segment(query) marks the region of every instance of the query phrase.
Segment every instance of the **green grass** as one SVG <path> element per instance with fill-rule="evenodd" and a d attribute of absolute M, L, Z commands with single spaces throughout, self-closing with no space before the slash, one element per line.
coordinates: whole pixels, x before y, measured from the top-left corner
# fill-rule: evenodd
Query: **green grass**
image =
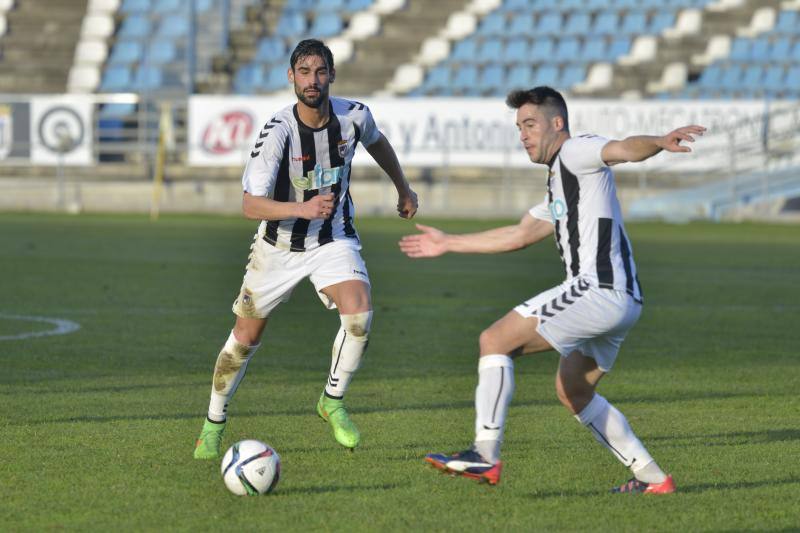
<path fill-rule="evenodd" d="M 139 217 L 104 216 L 0 215 L 0 314 L 54 317 L 78 322 L 82 329 L 70 335 L 0 341 L 0 443 L 0 531 L 72 530 L 455 530 L 690 531 L 789 530 L 800 528 L 800 326 L 800 230 L 789 225 L 630 225 L 646 301 L 643 317 L 627 339 L 614 370 L 603 382 L 601 392 L 622 410 L 656 459 L 675 476 L 680 492 L 668 497 L 619 497 L 605 492 L 629 475 L 557 402 L 552 384 L 558 355 L 543 354 L 517 362 L 517 385 L 504 448 L 506 467 L 501 485 L 493 488 L 444 476 L 422 465 L 425 452 L 462 449 L 472 438 L 477 342 L 480 331 L 521 301 L 559 282 L 563 275 L 554 244 L 548 241 L 526 251 L 498 256 L 454 256 L 416 262 L 401 256 L 394 243 L 411 225 L 401 220 L 359 220 L 376 310 L 370 350 L 348 396 L 352 413 L 363 434 L 363 447 L 351 455 L 338 446 L 313 410 L 329 366 L 330 346 L 338 326 L 337 314 L 325 311 L 306 281 L 272 317 L 264 341 L 233 404 L 226 442 L 252 437 L 267 441 L 281 453 L 284 475 L 274 495 L 256 498 L 234 497 L 224 488 L 217 463 L 192 460 L 192 447 L 206 412 L 213 362 L 232 325 L 230 304 L 239 286 L 254 223 L 232 218 L 168 217 L 154 225 Z M 47 324 L 0 318 L 0 336 L 51 328 Z M 486 221 L 445 221 L 436 223 L 453 232 L 493 227 Z"/>

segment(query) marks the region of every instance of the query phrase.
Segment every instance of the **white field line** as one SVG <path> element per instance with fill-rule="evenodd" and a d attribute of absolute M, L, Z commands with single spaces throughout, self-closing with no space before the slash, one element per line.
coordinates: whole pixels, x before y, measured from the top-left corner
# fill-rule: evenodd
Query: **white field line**
<path fill-rule="evenodd" d="M 63 335 L 71 333 L 81 328 L 80 324 L 69 320 L 57 318 L 30 316 L 9 315 L 0 313 L 0 319 L 25 321 L 32 322 L 42 322 L 51 324 L 56 327 L 49 330 L 18 333 L 19 334 L 0 336 L 0 341 L 7 340 L 19 340 L 40 337 L 55 335 Z"/>

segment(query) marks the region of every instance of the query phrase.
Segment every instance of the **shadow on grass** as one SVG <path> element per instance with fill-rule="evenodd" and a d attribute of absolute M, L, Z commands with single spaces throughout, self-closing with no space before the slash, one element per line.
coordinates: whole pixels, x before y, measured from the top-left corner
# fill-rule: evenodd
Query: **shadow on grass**
<path fill-rule="evenodd" d="M 779 442 L 800 440 L 800 429 L 773 429 L 761 431 L 720 433 L 705 435 L 681 436 L 672 436 L 666 435 L 647 437 L 646 441 L 669 441 L 672 446 L 678 447 L 711 446 L 722 446 Z M 682 445 L 681 441 L 688 441 Z"/>
<path fill-rule="evenodd" d="M 787 485 L 800 484 L 800 477 L 790 477 L 783 479 L 767 480 L 747 482 L 709 483 L 681 485 L 678 481 L 677 494 L 697 494 L 712 491 L 745 489 L 745 490 L 780 486 Z M 617 498 L 624 498 L 640 496 L 640 494 L 628 494 L 612 495 L 609 491 L 571 490 L 566 490 L 562 491 L 549 491 L 532 493 L 525 496 L 536 500 L 555 498 L 584 497 L 595 497 L 605 494 Z M 648 494 L 647 497 L 653 497 Z"/>
<path fill-rule="evenodd" d="M 269 497 L 280 497 L 284 496 L 289 497 L 296 495 L 301 495 L 322 494 L 340 492 L 359 492 L 386 491 L 398 489 L 410 485 L 407 483 L 385 483 L 387 484 L 365 485 L 332 485 L 305 487 L 292 487 L 285 489 L 278 489 Z"/>

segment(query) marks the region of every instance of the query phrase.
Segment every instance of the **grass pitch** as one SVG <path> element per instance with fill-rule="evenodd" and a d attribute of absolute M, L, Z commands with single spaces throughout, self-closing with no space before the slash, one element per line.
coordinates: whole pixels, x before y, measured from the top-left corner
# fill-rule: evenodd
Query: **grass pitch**
<path fill-rule="evenodd" d="M 412 227 L 406 221 L 361 219 L 358 224 L 372 281 L 375 316 L 369 352 L 347 398 L 363 436 L 362 447 L 352 454 L 340 448 L 313 411 L 327 373 L 338 316 L 323 309 L 307 281 L 298 286 L 290 302 L 277 310 L 231 408 L 226 445 L 243 438 L 264 439 L 281 453 L 284 475 L 274 495 L 241 499 L 226 492 L 217 463 L 192 460 L 192 448 L 206 411 L 214 360 L 232 325 L 230 305 L 238 289 L 255 223 L 232 218 L 168 217 L 155 224 L 138 217 L 102 216 L 0 215 L 0 338 L 45 331 L 57 326 L 20 317 L 54 317 L 80 323 L 80 330 L 66 335 L 0 341 L 1 455 L 0 530 L 277 530 L 281 531 L 476 530 L 670 531 L 789 530 L 800 528 L 800 326 L 800 232 L 797 227 L 756 225 L 629 225 L 646 300 L 644 315 L 625 343 L 614 371 L 604 379 L 600 391 L 622 410 L 656 459 L 675 477 L 680 493 L 663 498 L 607 495 L 608 488 L 627 479 L 629 473 L 556 402 L 553 381 L 558 356 L 552 352 L 520 360 L 504 450 L 506 465 L 501 485 L 493 488 L 439 474 L 421 462 L 425 452 L 462 450 L 471 440 L 478 334 L 521 300 L 561 281 L 563 274 L 553 242 L 544 242 L 526 251 L 496 256 L 452 256 L 417 262 L 400 255 L 395 241 Z M 473 221 L 432 222 L 448 230 L 460 232 L 489 228 L 497 223 Z"/>

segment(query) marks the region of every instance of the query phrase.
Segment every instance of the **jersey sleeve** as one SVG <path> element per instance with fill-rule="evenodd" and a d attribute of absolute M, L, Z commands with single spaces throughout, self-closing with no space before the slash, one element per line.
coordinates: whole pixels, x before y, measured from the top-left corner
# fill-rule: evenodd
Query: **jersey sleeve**
<path fill-rule="evenodd" d="M 250 158 L 245 167 L 242 179 L 243 190 L 251 195 L 272 197 L 277 176 L 284 155 L 284 151 L 288 138 L 289 128 L 282 122 L 273 117 L 261 130 L 250 153 Z"/>
<path fill-rule="evenodd" d="M 552 219 L 546 196 L 545 199 L 540 203 L 530 208 L 529 213 L 532 217 L 546 221 L 552 223 Z"/>
<path fill-rule="evenodd" d="M 368 147 L 378 140 L 380 135 L 380 131 L 375 122 L 371 112 L 367 106 L 364 106 L 360 112 L 361 116 L 357 121 L 358 124 L 362 132 L 360 139 L 361 144 L 365 147 Z"/>
<path fill-rule="evenodd" d="M 564 165 L 572 172 L 578 174 L 592 173 L 608 165 L 603 161 L 601 153 L 603 148 L 610 140 L 603 137 L 592 135 L 583 135 L 571 138 L 564 143 L 561 150 L 561 159 Z"/>

